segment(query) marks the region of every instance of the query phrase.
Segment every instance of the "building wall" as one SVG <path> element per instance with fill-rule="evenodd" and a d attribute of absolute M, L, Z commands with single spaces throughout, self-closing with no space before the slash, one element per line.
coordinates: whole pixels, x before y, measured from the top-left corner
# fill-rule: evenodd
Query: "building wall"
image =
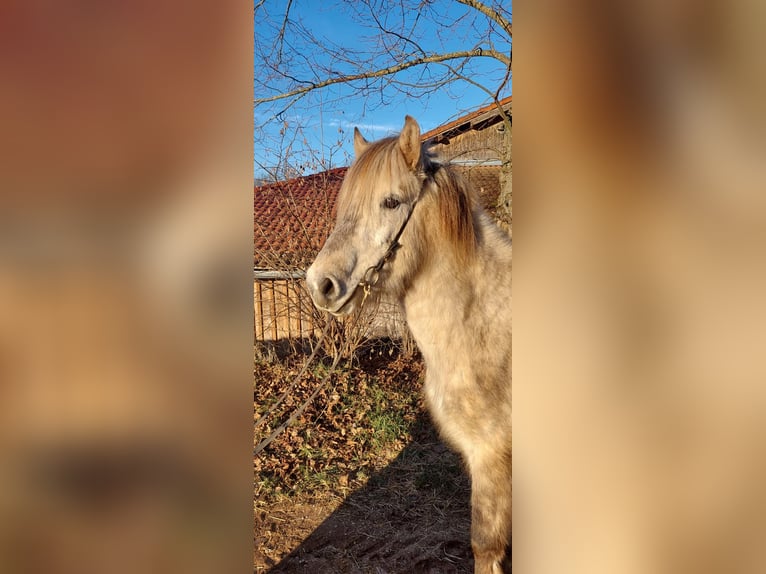
<path fill-rule="evenodd" d="M 512 175 L 513 171 L 512 156 L 512 128 L 509 130 L 503 130 L 503 157 L 505 158 L 500 172 L 500 192 L 498 202 L 498 209 L 501 223 L 508 233 L 512 234 Z"/>
<path fill-rule="evenodd" d="M 495 205 L 485 205 L 507 231 L 511 233 L 512 213 L 512 127 L 509 131 L 502 121 L 480 129 L 474 129 L 455 136 L 445 143 L 439 143 L 433 146 L 434 151 L 442 161 L 451 161 L 462 165 L 461 171 L 477 190 L 482 198 L 486 200 L 491 194 Z M 497 161 L 500 165 L 497 175 L 497 183 L 488 182 L 487 168 L 474 167 L 477 162 Z M 482 194 L 482 188 L 488 190 Z"/>
<path fill-rule="evenodd" d="M 482 161 L 502 159 L 506 144 L 504 134 L 500 130 L 503 123 L 498 123 L 480 130 L 471 130 L 455 136 L 446 143 L 439 143 L 433 146 L 433 150 L 443 161 L 462 160 L 478 160 Z"/>

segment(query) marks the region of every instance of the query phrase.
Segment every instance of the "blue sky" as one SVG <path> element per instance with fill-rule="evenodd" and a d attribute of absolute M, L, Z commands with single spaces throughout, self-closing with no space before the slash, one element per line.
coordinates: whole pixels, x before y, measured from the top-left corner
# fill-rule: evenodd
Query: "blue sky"
<path fill-rule="evenodd" d="M 317 166 L 332 167 L 346 165 L 352 154 L 353 127 L 358 126 L 367 139 L 377 139 L 399 131 L 406 113 L 417 119 L 423 131 L 429 130 L 486 104 L 490 101 L 486 92 L 465 82 L 452 82 L 448 89 L 440 89 L 421 97 L 406 96 L 391 90 L 366 96 L 351 86 L 337 85 L 312 92 L 276 118 L 274 113 L 283 110 L 285 102 L 255 106 L 254 170 L 257 177 L 263 170 L 261 166 L 275 165 L 281 158 L 290 157 L 308 173 L 320 170 Z M 323 41 L 341 46 L 359 46 L 370 38 L 371 30 L 366 29 L 349 14 L 348 6 L 301 0 L 293 2 L 292 13 L 297 13 L 309 31 Z M 445 22 L 459 21 L 452 25 L 439 41 L 437 26 L 423 27 L 425 20 L 419 18 L 417 12 L 407 14 L 401 21 L 390 23 L 391 27 L 412 25 L 412 18 L 418 18 L 418 26 L 426 33 L 420 43 L 427 52 L 473 48 L 478 41 L 474 27 L 460 17 L 467 9 L 452 2 L 436 2 Z M 266 14 L 257 12 L 255 25 L 256 41 L 270 41 L 269 32 L 262 19 L 272 19 L 278 26 L 287 0 L 274 0 L 265 2 Z M 490 59 L 482 59 L 473 64 L 471 79 L 489 86 L 496 86 L 504 71 L 499 63 Z M 291 75 L 304 79 L 317 79 L 317 75 L 305 62 L 298 62 L 290 70 Z M 256 81 L 255 98 L 283 89 L 283 85 L 259 86 Z M 262 72 L 256 55 L 255 70 L 256 80 Z M 501 98 L 510 95 L 511 84 L 501 94 Z M 485 21 L 477 17 L 476 22 L 483 26 Z"/>

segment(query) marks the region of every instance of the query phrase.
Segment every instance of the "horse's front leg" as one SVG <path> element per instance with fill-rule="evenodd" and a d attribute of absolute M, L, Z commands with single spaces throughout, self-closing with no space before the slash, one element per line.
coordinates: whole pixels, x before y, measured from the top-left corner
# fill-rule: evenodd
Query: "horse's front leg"
<path fill-rule="evenodd" d="M 510 550 L 512 527 L 512 491 L 511 458 L 510 453 L 497 456 L 488 457 L 480 461 L 474 460 L 470 463 L 472 485 L 471 502 L 472 513 L 471 540 L 475 561 L 475 574 L 510 574 Z"/>

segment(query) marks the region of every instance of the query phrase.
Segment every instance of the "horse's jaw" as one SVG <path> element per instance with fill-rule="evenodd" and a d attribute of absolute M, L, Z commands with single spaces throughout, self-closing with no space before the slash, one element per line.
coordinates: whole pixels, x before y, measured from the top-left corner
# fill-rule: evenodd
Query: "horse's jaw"
<path fill-rule="evenodd" d="M 336 317 L 343 317 L 348 316 L 353 313 L 356 308 L 356 299 L 353 295 L 345 300 L 340 306 L 333 309 L 326 308 L 322 310 L 327 312 L 331 314 Z"/>

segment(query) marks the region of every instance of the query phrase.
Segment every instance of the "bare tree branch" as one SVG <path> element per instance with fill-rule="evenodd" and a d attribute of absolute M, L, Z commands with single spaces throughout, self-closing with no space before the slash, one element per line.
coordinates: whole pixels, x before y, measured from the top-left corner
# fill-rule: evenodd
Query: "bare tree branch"
<path fill-rule="evenodd" d="M 497 11 L 477 0 L 456 0 L 460 3 L 477 10 L 501 26 L 508 35 L 510 37 L 512 37 L 512 24 Z"/>
<path fill-rule="evenodd" d="M 494 103 L 505 126 L 509 142 L 512 129 L 510 111 L 500 103 L 509 90 L 512 73 L 512 14 L 504 0 L 455 0 L 439 3 L 428 0 L 400 0 L 394 3 L 375 0 L 339 0 L 345 19 L 351 19 L 355 27 L 353 35 L 335 33 L 339 22 L 321 26 L 300 7 L 303 0 L 288 0 L 279 8 L 261 8 L 258 34 L 255 41 L 256 72 L 254 102 L 264 123 L 255 128 L 264 134 L 273 133 L 273 119 L 289 120 L 291 129 L 309 117 L 315 117 L 316 106 L 329 105 L 335 117 L 343 117 L 346 99 L 352 96 L 362 107 L 361 115 L 372 109 L 413 98 L 423 101 L 435 94 L 455 99 L 456 112 L 466 110 L 465 94 L 484 94 L 484 101 Z M 268 171 L 283 172 L 293 165 L 328 169 L 324 162 L 303 161 L 327 145 L 322 138 L 299 152 L 300 162 L 287 162 L 284 158 L 296 153 L 296 149 L 259 145 L 266 162 L 279 168 Z M 501 183 L 502 205 L 510 222 L 510 186 Z M 503 147 L 503 174 L 511 169 L 510 148 Z M 321 114 L 311 130 L 322 134 L 324 123 Z M 284 114 L 290 108 L 292 116 Z"/>
<path fill-rule="evenodd" d="M 432 55 L 418 58 L 374 71 L 348 75 L 342 75 L 319 82 L 312 82 L 307 85 L 279 94 L 263 98 L 255 98 L 254 103 L 258 104 L 265 103 L 298 96 L 317 89 L 336 84 L 348 83 L 360 80 L 385 77 L 413 67 L 431 63 L 439 63 L 462 58 L 486 57 L 493 58 L 508 66 L 511 66 L 511 58 L 500 51 L 477 48 L 471 51 L 463 51 Z"/>
<path fill-rule="evenodd" d="M 278 37 L 278 50 L 279 58 L 281 61 L 283 51 L 284 43 L 284 39 L 285 33 L 289 20 L 290 16 L 290 12 L 293 0 L 288 0 L 285 9 L 285 13 L 283 19 L 282 25 L 279 32 Z"/>

